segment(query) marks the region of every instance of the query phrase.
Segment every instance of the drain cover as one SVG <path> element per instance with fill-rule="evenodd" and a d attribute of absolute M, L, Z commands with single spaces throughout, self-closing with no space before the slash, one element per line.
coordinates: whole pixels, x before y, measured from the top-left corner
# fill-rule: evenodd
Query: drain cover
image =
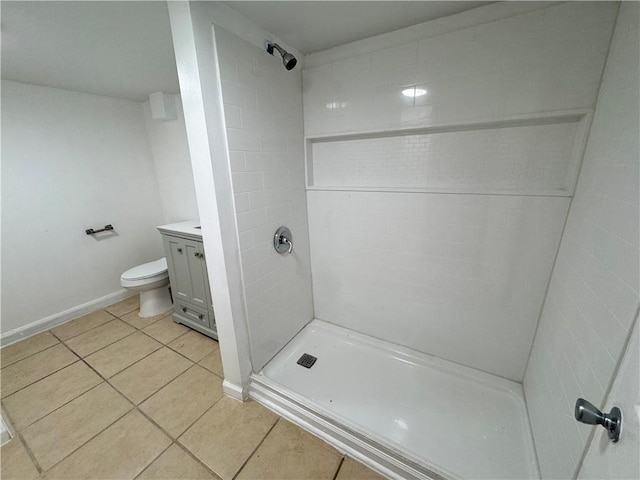
<path fill-rule="evenodd" d="M 313 356 L 306 353 L 305 353 L 298 359 L 297 364 L 298 364 L 306 368 L 311 368 L 314 364 L 316 362 L 317 358 Z"/>

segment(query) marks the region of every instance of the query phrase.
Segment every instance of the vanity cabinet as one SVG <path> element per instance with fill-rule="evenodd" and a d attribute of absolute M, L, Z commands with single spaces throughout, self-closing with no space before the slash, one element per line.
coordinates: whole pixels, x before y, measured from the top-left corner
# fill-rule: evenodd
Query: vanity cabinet
<path fill-rule="evenodd" d="M 217 332 L 213 307 L 201 234 L 194 221 L 158 227 L 162 235 L 174 305 L 173 321 L 183 324 L 217 340 Z"/>

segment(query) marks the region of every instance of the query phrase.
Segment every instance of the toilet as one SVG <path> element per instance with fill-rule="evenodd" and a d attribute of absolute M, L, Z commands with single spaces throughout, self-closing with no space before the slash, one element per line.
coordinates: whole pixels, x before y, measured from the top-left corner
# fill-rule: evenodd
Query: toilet
<path fill-rule="evenodd" d="M 152 317 L 166 312 L 173 306 L 168 286 L 169 284 L 169 276 L 166 258 L 162 258 L 155 261 L 136 266 L 128 270 L 121 275 L 121 286 L 128 290 L 140 293 L 140 317 Z"/>

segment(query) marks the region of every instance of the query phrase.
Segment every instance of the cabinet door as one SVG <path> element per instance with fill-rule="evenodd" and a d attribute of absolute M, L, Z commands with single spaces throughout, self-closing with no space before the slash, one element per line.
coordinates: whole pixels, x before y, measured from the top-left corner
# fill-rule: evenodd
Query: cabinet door
<path fill-rule="evenodd" d="M 202 243 L 185 239 L 184 243 L 187 254 L 187 260 L 189 269 L 189 273 L 191 297 L 189 300 L 192 305 L 207 310 L 209 302 L 209 293 L 206 288 L 208 284 L 206 276 L 206 266 L 204 258 L 204 252 Z"/>
<path fill-rule="evenodd" d="M 167 256 L 172 294 L 174 298 L 174 303 L 183 302 L 189 302 L 193 295 L 191 289 L 191 282 L 187 252 L 185 246 L 185 240 L 172 237 L 164 237 L 165 245 L 165 251 Z"/>

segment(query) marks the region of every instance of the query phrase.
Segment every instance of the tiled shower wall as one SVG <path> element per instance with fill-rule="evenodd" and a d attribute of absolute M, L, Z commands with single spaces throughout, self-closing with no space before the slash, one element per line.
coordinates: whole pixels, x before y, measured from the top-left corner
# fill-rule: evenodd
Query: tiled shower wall
<path fill-rule="evenodd" d="M 256 372 L 291 339 L 313 316 L 307 218 L 304 184 L 303 121 L 302 115 L 301 74 L 299 69 L 287 71 L 277 56 L 270 56 L 263 50 L 216 26 L 215 35 L 221 75 L 224 105 L 244 281 L 253 368 Z M 292 255 L 279 255 L 273 248 L 274 232 L 282 225 L 288 226 L 292 232 L 294 248 Z"/>
<path fill-rule="evenodd" d="M 640 185 L 638 133 L 640 129 L 638 83 L 640 76 L 638 55 L 640 12 L 639 3 L 622 2 L 604 74 L 581 172 L 545 303 L 524 381 L 525 392 L 543 478 L 572 478 L 592 428 L 575 422 L 571 415 L 576 398 L 583 397 L 602 409 L 607 391 L 639 306 L 639 228 L 640 216 L 639 199 Z"/>
<path fill-rule="evenodd" d="M 425 148 L 424 161 L 438 160 L 445 169 L 457 165 L 441 193 L 429 193 L 429 185 L 422 189 L 394 183 L 395 175 L 377 175 L 386 184 L 366 185 L 366 193 L 325 175 L 322 184 L 310 187 L 308 197 L 315 317 L 521 382 L 570 200 L 571 188 L 562 193 L 556 178 L 537 178 L 526 165 L 527 157 L 535 167 L 541 144 L 529 133 L 513 144 L 505 162 L 506 168 L 525 166 L 515 195 L 500 195 L 500 185 L 482 184 L 475 195 L 460 194 L 466 178 L 487 174 L 493 164 L 486 150 L 469 148 L 453 156 L 451 147 L 435 156 Z M 431 37 L 426 27 L 424 39 L 362 55 L 364 41 L 353 47 L 353 55 L 345 59 L 347 48 L 342 46 L 331 63 L 331 52 L 308 56 L 304 79 L 305 137 L 362 133 L 359 141 L 372 143 L 367 133 L 439 125 L 457 125 L 553 111 L 593 108 L 617 10 L 616 3 L 566 3 Z M 429 91 L 426 96 L 413 99 L 401 96 L 402 87 L 418 85 Z M 497 135 L 489 142 L 479 129 L 478 145 L 488 148 L 498 142 L 507 147 L 508 135 Z M 407 168 L 397 157 L 389 156 L 377 166 Z M 342 151 L 339 161 L 350 162 L 354 156 Z M 365 158 L 359 173 L 366 173 L 371 159 Z M 334 152 L 324 158 L 336 161 Z M 563 140 L 556 137 L 559 152 Z"/>

